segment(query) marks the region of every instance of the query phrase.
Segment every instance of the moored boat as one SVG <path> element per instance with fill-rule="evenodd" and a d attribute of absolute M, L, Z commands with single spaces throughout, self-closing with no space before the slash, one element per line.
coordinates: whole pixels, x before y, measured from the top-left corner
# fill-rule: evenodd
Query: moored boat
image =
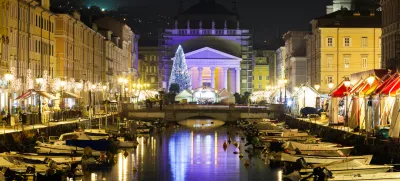
<path fill-rule="evenodd" d="M 371 161 L 373 156 L 373 155 L 354 156 L 342 157 L 323 157 L 319 156 L 299 155 L 293 155 L 285 153 L 279 152 L 281 153 L 276 153 L 272 155 L 267 156 L 271 161 L 286 162 L 291 162 L 295 163 L 299 158 L 304 158 L 305 162 L 309 164 L 325 164 L 347 159 L 353 159 L 358 161 L 361 163 L 369 165 Z"/>
<path fill-rule="evenodd" d="M 337 181 L 392 181 L 396 180 L 396 181 L 400 180 L 400 172 L 387 172 L 383 173 L 367 174 L 356 174 L 338 175 L 333 175 L 333 178 L 329 178 L 328 180 Z"/>
<path fill-rule="evenodd" d="M 330 143 L 326 144 L 327 143 L 317 144 L 306 144 L 290 141 L 283 143 L 282 148 L 287 152 L 293 154 L 306 155 L 323 156 L 327 156 L 327 157 L 331 156 L 335 157 L 336 156 L 348 156 L 354 147 L 341 147 Z"/>
<path fill-rule="evenodd" d="M 304 168 L 300 170 L 301 175 L 302 174 L 308 174 L 313 173 L 314 168 L 318 168 L 316 167 L 325 168 L 332 172 L 333 175 L 344 174 L 372 174 L 386 172 L 394 166 L 384 165 L 367 165 L 359 162 L 359 161 L 352 159 L 346 159 L 344 160 L 337 161 L 327 164 L 316 164 L 312 165 L 313 168 Z"/>

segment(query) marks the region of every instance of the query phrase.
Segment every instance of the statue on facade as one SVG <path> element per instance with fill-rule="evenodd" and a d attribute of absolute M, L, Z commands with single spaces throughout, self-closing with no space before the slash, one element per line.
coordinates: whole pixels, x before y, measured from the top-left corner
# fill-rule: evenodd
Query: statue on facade
<path fill-rule="evenodd" d="M 199 28 L 202 29 L 202 21 L 200 21 L 199 24 Z"/>
<path fill-rule="evenodd" d="M 175 29 L 178 29 L 178 22 L 179 21 L 175 20 Z"/>
<path fill-rule="evenodd" d="M 212 29 L 215 29 L 215 21 L 213 19 L 212 24 Z"/>
<path fill-rule="evenodd" d="M 225 19 L 224 24 L 224 29 L 227 29 L 227 21 Z"/>
<path fill-rule="evenodd" d="M 190 29 L 190 20 L 188 20 L 187 23 L 187 29 Z"/>

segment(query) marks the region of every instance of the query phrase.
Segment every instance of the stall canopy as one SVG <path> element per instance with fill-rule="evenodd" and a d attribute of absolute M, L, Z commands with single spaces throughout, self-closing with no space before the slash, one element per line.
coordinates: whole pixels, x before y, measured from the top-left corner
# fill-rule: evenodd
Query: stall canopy
<path fill-rule="evenodd" d="M 369 78 L 365 79 L 362 79 L 351 88 L 349 92 L 350 94 L 354 94 L 364 96 L 370 95 L 372 93 L 378 88 L 382 81 L 377 77 L 373 77 L 375 78 L 372 84 L 369 84 L 367 80 Z"/>
<path fill-rule="evenodd" d="M 400 79 L 399 75 L 396 75 L 392 77 L 385 87 L 383 87 L 379 93 L 380 94 L 382 94 L 392 96 L 396 96 L 396 93 L 399 91 L 400 87 Z"/>
<path fill-rule="evenodd" d="M 193 100 L 193 95 L 191 91 L 189 90 L 184 90 L 181 92 L 177 95 L 176 94 L 175 101 L 179 101 L 180 102 L 185 99 L 189 102 L 192 102 Z"/>
<path fill-rule="evenodd" d="M 78 99 L 81 98 L 79 95 L 69 92 L 62 92 L 64 93 L 60 96 L 63 98 L 74 98 Z"/>
<path fill-rule="evenodd" d="M 388 74 L 385 78 L 381 79 L 384 81 L 376 88 L 375 93 L 379 93 L 388 86 L 389 82 L 390 84 L 394 79 L 399 77 L 399 74 L 390 75 Z"/>
<path fill-rule="evenodd" d="M 346 92 L 347 92 L 352 89 L 351 85 L 349 88 L 346 88 L 345 84 L 344 86 L 344 82 L 341 82 L 340 85 L 329 94 L 332 97 L 344 97 Z"/>
<path fill-rule="evenodd" d="M 25 93 L 16 98 L 16 100 L 21 100 L 26 99 L 32 96 L 32 95 L 36 95 L 37 94 L 43 97 L 50 99 L 50 100 L 54 100 L 58 99 L 58 98 L 44 91 L 37 91 L 33 89 L 29 90 Z"/>
<path fill-rule="evenodd" d="M 221 89 L 223 90 L 218 91 L 218 98 L 220 102 L 226 104 L 233 103 L 233 104 L 235 103 L 235 99 L 234 95 L 230 93 L 230 92 L 225 89 Z"/>

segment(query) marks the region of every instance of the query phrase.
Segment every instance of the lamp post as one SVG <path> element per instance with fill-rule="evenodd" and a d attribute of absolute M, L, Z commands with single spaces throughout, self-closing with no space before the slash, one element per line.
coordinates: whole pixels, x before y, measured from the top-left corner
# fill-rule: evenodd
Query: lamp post
<path fill-rule="evenodd" d="M 8 113 L 10 116 L 10 124 L 11 122 L 11 113 L 12 95 L 11 86 L 11 82 L 14 78 L 14 75 L 9 72 L 7 72 L 4 76 L 5 80 L 7 81 L 8 93 Z"/>
<path fill-rule="evenodd" d="M 345 126 L 349 125 L 348 124 L 348 98 L 347 96 L 349 95 L 348 88 L 350 87 L 351 83 L 349 78 L 347 77 L 345 77 L 344 84 L 346 88 L 345 97 L 345 106 L 346 104 L 345 111 Z"/>
<path fill-rule="evenodd" d="M 317 92 L 316 101 L 316 107 L 318 110 L 319 106 L 319 97 L 318 92 L 320 88 L 320 87 L 319 83 L 317 83 L 314 85 L 314 89 L 315 88 Z"/>
<path fill-rule="evenodd" d="M 331 92 L 334 85 L 332 82 L 328 84 L 328 86 L 330 90 Z"/>
<path fill-rule="evenodd" d="M 286 89 L 286 85 L 288 81 L 287 79 L 283 79 L 284 89 L 284 103 L 285 107 L 287 104 L 287 98 Z"/>
<path fill-rule="evenodd" d="M 39 119 L 42 123 L 42 105 L 41 98 L 40 94 L 38 94 L 39 98 Z M 42 85 L 44 79 L 40 77 L 39 76 L 36 80 L 37 85 L 38 83 L 39 89 L 40 91 L 41 83 Z"/>
<path fill-rule="evenodd" d="M 367 105 L 369 109 L 368 108 L 368 112 L 371 114 L 368 114 L 368 120 L 370 120 L 369 122 L 373 124 L 371 125 L 376 125 L 372 122 L 374 121 L 373 116 L 374 118 L 374 112 L 372 111 L 373 109 L 372 99 L 372 95 L 370 95 L 368 99 L 368 103 Z M 375 80 L 375 76 L 371 74 L 370 75 L 367 79 L 367 82 L 369 85 L 371 87 Z M 367 131 L 367 136 L 369 136 L 368 132 L 371 127 L 372 126 L 368 124 L 368 128 L 366 129 Z M 374 129 L 371 130 L 375 131 Z M 374 132 L 373 133 L 374 135 Z"/>
<path fill-rule="evenodd" d="M 61 101 L 60 99 L 61 110 L 62 116 L 62 121 L 64 121 L 64 106 L 65 106 L 63 94 L 64 88 L 66 85 L 66 81 L 61 81 L 60 84 L 60 89 L 61 93 L 60 97 Z"/>

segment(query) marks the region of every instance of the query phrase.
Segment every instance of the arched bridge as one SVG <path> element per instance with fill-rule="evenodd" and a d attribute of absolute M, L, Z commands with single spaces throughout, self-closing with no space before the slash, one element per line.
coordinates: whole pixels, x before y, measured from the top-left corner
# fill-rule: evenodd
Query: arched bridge
<path fill-rule="evenodd" d="M 163 119 L 167 121 L 179 121 L 191 118 L 198 117 L 207 117 L 217 119 L 223 121 L 235 121 L 239 119 L 253 118 L 255 119 L 260 118 L 281 119 L 284 115 L 284 106 L 280 104 L 271 104 L 266 106 L 237 106 L 215 105 L 170 105 L 163 108 L 163 110 L 155 109 L 139 109 L 127 111 L 125 114 L 127 118 L 134 119 L 141 119 L 146 120 Z"/>

